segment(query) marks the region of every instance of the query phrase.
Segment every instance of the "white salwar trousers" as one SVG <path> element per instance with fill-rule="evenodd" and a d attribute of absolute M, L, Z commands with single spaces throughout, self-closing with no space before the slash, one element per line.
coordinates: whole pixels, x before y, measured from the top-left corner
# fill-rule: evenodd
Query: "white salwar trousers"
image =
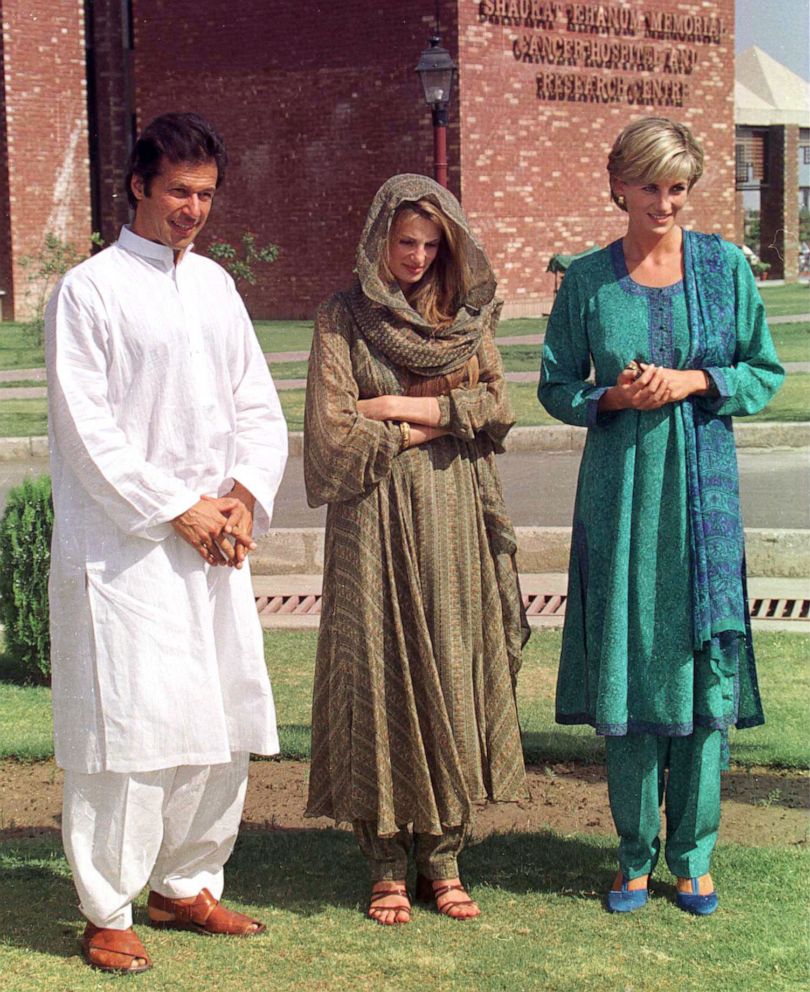
<path fill-rule="evenodd" d="M 89 774 L 65 770 L 62 834 L 84 917 L 99 928 L 126 929 L 132 925 L 132 901 L 146 885 L 167 898 L 193 898 L 205 887 L 219 900 L 224 886 L 224 865 L 232 852 L 242 815 L 248 776 L 249 752 L 237 752 L 226 764 L 185 766 L 132 774 L 109 772 Z"/>

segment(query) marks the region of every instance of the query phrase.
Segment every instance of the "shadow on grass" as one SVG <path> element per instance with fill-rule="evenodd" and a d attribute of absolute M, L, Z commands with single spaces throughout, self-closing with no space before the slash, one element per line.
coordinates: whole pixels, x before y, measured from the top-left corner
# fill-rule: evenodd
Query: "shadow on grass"
<path fill-rule="evenodd" d="M 275 907 L 302 917 L 315 916 L 337 906 L 365 912 L 369 886 L 367 866 L 350 832 L 320 829 L 242 833 L 226 869 L 226 901 L 238 905 Z M 84 924 L 77 907 L 77 900 L 57 832 L 31 839 L 17 838 L 0 845 L 0 945 L 15 946 L 54 956 L 66 957 L 77 954 L 77 941 Z M 545 892 L 599 900 L 612 878 L 615 867 L 613 845 L 606 846 L 605 841 L 562 837 L 546 832 L 494 835 L 470 846 L 464 854 L 462 868 L 467 885 L 482 898 L 486 890 L 505 890 L 516 895 Z M 135 926 L 145 927 L 144 892 L 135 909 Z"/>

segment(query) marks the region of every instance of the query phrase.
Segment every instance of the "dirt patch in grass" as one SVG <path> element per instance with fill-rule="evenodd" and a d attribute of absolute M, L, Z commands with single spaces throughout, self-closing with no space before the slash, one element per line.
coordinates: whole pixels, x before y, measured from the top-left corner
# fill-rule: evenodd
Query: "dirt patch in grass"
<path fill-rule="evenodd" d="M 567 763 L 528 768 L 529 799 L 518 804 L 492 804 L 481 809 L 476 820 L 475 835 L 480 838 L 495 832 L 553 830 L 558 833 L 594 833 L 612 835 L 614 831 L 607 798 L 604 767 Z M 754 846 L 807 844 L 810 824 L 810 775 L 763 768 L 734 769 L 723 775 L 723 813 L 719 840 Z M 52 761 L 29 764 L 3 760 L 0 764 L 0 841 L 60 830 L 62 773 Z M 252 761 L 243 829 L 271 830 L 290 829 L 318 829 L 331 826 L 331 820 L 304 818 L 308 763 L 292 761 Z"/>

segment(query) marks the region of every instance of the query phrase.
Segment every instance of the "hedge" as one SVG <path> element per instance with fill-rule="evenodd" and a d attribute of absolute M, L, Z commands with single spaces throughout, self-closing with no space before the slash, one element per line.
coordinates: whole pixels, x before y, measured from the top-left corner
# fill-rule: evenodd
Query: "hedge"
<path fill-rule="evenodd" d="M 33 480 L 27 480 L 9 492 L 0 527 L 0 619 L 5 627 L 6 666 L 25 681 L 46 682 L 50 676 L 50 643 L 49 632 L 48 583 L 53 512 L 50 477 L 46 475 Z"/>

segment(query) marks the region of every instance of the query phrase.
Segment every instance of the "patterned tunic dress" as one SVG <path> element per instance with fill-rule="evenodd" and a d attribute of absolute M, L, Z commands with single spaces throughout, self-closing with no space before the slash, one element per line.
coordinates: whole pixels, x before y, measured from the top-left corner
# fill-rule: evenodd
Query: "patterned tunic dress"
<path fill-rule="evenodd" d="M 690 735 L 695 725 L 716 729 L 760 723 L 762 718 L 749 630 L 745 622 L 744 578 L 739 569 L 731 576 L 738 618 L 720 620 L 711 640 L 696 643 L 692 589 L 694 581 L 686 421 L 681 403 L 650 411 L 597 412 L 598 400 L 632 358 L 671 368 L 690 368 L 691 332 L 684 281 L 662 289 L 637 285 L 628 274 L 620 241 L 574 264 L 566 276 L 547 330 L 539 399 L 554 417 L 589 428 L 580 471 L 574 516 L 567 610 L 557 692 L 557 721 L 564 723 L 589 723 L 605 736 L 644 733 L 677 736 Z M 719 395 L 695 401 L 709 420 L 761 410 L 781 383 L 782 376 L 747 262 L 733 245 L 721 244 L 734 286 L 737 340 L 733 366 L 708 369 Z M 732 466 L 714 463 L 717 479 L 713 481 L 711 461 L 703 483 L 703 506 L 739 527 L 739 504 L 736 488 L 722 481 L 737 470 L 730 438 Z M 587 380 L 592 362 L 596 383 Z"/>
<path fill-rule="evenodd" d="M 357 413 L 357 399 L 404 393 L 411 378 L 407 363 L 408 339 L 420 350 L 431 345 L 415 314 L 392 288 L 391 307 L 396 308 L 395 326 L 385 331 L 395 344 L 402 341 L 402 365 L 373 343 L 394 312 L 369 299 L 387 290 L 375 282 L 376 260 L 368 267 L 364 285 L 336 295 L 318 310 L 307 384 L 304 471 L 311 506 L 328 503 L 323 589 L 311 727 L 314 729 L 307 815 L 327 815 L 339 821 L 374 820 L 382 837 L 409 823 L 417 833 L 441 834 L 444 827 L 470 823 L 474 802 L 525 797 L 525 778 L 513 683 L 520 663 L 523 635 L 513 530 L 507 519 L 494 457 L 513 422 L 493 334 L 500 306 L 488 291 L 489 301 L 471 311 L 478 336 L 479 383 L 438 396 L 442 425 L 450 434 L 400 452 L 401 436 L 397 423 L 372 421 Z M 401 198 L 415 200 L 426 183 L 420 176 Z M 367 241 L 360 252 L 375 254 Z"/>

